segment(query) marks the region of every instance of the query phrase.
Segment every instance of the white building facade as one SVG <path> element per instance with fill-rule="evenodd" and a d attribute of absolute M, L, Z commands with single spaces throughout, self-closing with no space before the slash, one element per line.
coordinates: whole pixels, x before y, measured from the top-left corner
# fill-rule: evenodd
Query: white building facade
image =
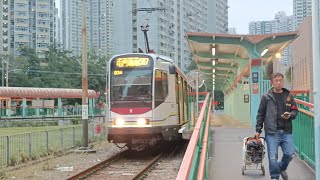
<path fill-rule="evenodd" d="M 298 28 L 298 27 L 307 16 L 312 16 L 312 0 L 293 0 L 293 9 L 294 23 L 294 29 Z"/>
<path fill-rule="evenodd" d="M 111 40 L 111 31 L 113 22 L 111 9 L 112 5 L 112 1 L 106 0 L 88 0 L 86 6 L 86 17 L 87 39 L 87 46 L 88 50 L 92 50 L 96 52 L 100 56 L 107 56 L 111 54 L 113 46 Z M 61 0 L 61 35 L 62 39 L 61 41 L 65 50 L 69 50 L 72 51 L 73 55 L 80 55 L 82 51 L 82 20 L 83 22 L 82 13 L 82 6 L 83 8 L 82 0 Z"/>
<path fill-rule="evenodd" d="M 228 33 L 228 8 L 229 8 L 228 4 L 228 0 L 209 0 L 208 3 L 208 32 L 215 33 Z"/>
<path fill-rule="evenodd" d="M 294 30 L 294 20 L 293 16 L 286 16 L 285 12 L 281 11 L 276 14 L 274 20 L 266 21 L 262 21 L 250 22 L 249 25 L 249 34 L 255 35 L 260 34 L 267 34 L 285 32 L 289 32 Z M 275 67 L 280 67 L 275 71 L 279 71 L 283 73 L 291 63 L 291 48 L 290 46 L 288 47 L 282 51 L 282 57 L 279 62 L 279 63 L 280 64 Z"/>
<path fill-rule="evenodd" d="M 113 9 L 114 27 L 113 31 L 114 53 L 117 54 L 121 53 L 138 52 L 140 48 L 144 52 L 146 51 L 144 34 L 140 27 L 148 25 L 149 30 L 147 32 L 148 40 L 150 48 L 159 54 L 171 57 L 182 70 L 186 70 L 191 62 L 191 58 L 188 44 L 185 38 L 185 32 L 208 32 L 208 24 L 227 24 L 227 11 L 223 11 L 223 18 L 226 22 L 226 23 L 218 23 L 212 20 L 217 17 L 212 16 L 215 7 L 220 10 L 220 4 L 215 2 L 213 7 L 213 1 L 205 0 L 192 1 L 172 0 L 155 0 L 151 1 L 145 0 L 133 0 L 131 1 L 113 1 Z M 227 27 L 224 32 L 222 33 L 227 33 Z M 226 0 L 222 2 L 228 4 Z M 219 3 L 223 0 L 217 0 Z"/>
<path fill-rule="evenodd" d="M 49 45 L 54 42 L 55 34 L 55 14 L 54 16 L 55 5 L 54 0 L 24 0 L 14 1 L 4 0 L 0 2 L 2 9 L 4 10 L 0 12 L 1 17 L 0 24 L 0 32 L 3 32 L 0 36 L 3 43 L 0 49 L 0 54 L 8 54 L 19 55 L 19 48 L 23 46 L 28 46 L 35 49 L 40 57 L 43 57 L 43 53 L 48 50 Z"/>
<path fill-rule="evenodd" d="M 236 28 L 232 27 L 233 28 L 228 28 L 228 34 L 237 34 Z"/>

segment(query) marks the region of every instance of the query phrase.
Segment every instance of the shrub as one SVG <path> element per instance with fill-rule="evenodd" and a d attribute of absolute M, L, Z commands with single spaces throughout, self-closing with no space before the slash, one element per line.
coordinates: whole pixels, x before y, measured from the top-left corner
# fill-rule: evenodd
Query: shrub
<path fill-rule="evenodd" d="M 16 157 L 10 157 L 9 167 L 10 166 L 15 166 L 17 164 L 17 160 Z"/>

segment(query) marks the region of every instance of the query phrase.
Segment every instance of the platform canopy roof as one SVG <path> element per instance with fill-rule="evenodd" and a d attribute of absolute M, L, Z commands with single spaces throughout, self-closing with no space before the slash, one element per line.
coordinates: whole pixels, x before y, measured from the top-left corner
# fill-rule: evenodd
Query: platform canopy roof
<path fill-rule="evenodd" d="M 220 90 L 227 91 L 232 86 L 242 81 L 242 77 L 248 77 L 250 73 L 250 63 L 249 59 L 261 58 L 265 65 L 274 59 L 276 54 L 280 54 L 282 50 L 288 46 L 298 35 L 298 32 L 279 33 L 258 35 L 245 35 L 223 34 L 196 32 L 187 32 L 186 36 L 193 58 L 196 63 L 199 70 L 205 74 L 207 88 L 211 89 L 214 80 L 215 90 Z M 260 55 L 265 49 L 269 50 L 262 56 Z"/>

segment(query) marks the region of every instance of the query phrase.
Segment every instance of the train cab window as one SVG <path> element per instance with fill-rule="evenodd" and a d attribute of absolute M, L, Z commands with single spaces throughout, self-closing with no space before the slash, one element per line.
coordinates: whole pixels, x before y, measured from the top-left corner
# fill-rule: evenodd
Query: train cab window
<path fill-rule="evenodd" d="M 167 72 L 162 71 L 160 70 L 156 70 L 155 73 L 155 93 L 154 97 L 155 103 L 155 107 L 159 106 L 160 104 L 164 102 L 168 94 L 168 77 Z"/>

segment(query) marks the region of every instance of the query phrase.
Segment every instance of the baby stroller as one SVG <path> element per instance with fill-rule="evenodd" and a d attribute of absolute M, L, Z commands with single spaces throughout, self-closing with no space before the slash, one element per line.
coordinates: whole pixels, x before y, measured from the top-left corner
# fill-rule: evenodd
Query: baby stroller
<path fill-rule="evenodd" d="M 265 142 L 263 137 L 261 137 L 258 139 L 257 139 L 254 137 L 245 137 L 243 141 L 243 158 L 242 175 L 244 175 L 244 171 L 248 169 L 251 165 L 255 165 L 255 169 L 261 170 L 263 175 L 265 175 L 265 169 L 263 163 L 264 156 L 265 152 Z"/>

